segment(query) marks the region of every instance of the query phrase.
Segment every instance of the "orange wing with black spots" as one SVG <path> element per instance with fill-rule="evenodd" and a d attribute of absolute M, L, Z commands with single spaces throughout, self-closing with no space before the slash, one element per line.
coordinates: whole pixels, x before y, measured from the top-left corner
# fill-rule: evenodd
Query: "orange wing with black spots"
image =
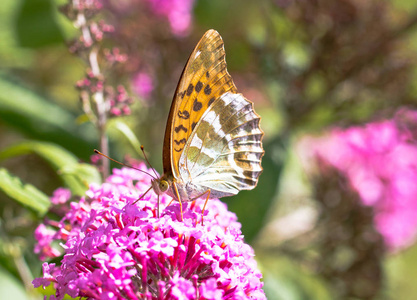
<path fill-rule="evenodd" d="M 164 174 L 172 174 L 175 178 L 179 178 L 179 160 L 189 137 L 203 114 L 214 101 L 226 92 L 236 93 L 237 91 L 232 79 L 227 70 L 225 58 L 225 51 L 223 41 L 218 32 L 214 30 L 209 30 L 203 36 L 191 54 L 184 69 L 177 87 L 171 107 L 167 123 L 164 141 L 163 152 L 163 160 Z"/>

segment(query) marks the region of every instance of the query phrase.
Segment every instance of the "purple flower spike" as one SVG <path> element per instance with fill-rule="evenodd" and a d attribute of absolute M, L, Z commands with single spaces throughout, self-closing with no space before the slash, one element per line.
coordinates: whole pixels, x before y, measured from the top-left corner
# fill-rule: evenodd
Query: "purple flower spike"
<path fill-rule="evenodd" d="M 45 246 L 58 241 L 62 246 L 62 261 L 56 265 L 44 263 L 44 276 L 33 281 L 34 287 L 47 286 L 53 282 L 57 293 L 48 299 L 63 299 L 66 294 L 72 297 L 86 297 L 90 299 L 152 299 L 156 300 L 179 299 L 266 299 L 262 289 L 261 274 L 256 266 L 253 249 L 244 242 L 235 214 L 227 211 L 226 205 L 218 200 L 211 200 L 207 205 L 207 214 L 204 219 L 204 226 L 195 223 L 201 216 L 203 200 L 191 205 L 184 204 L 184 222 L 179 221 L 179 207 L 177 203 L 166 206 L 172 201 L 169 196 L 160 196 L 160 205 L 161 217 L 157 218 L 157 196 L 151 191 L 137 203 L 133 204 L 151 184 L 150 177 L 133 169 L 116 169 L 103 185 L 92 185 L 85 195 L 78 203 L 72 202 L 69 210 L 59 223 L 54 224 L 56 228 L 47 230 L 44 224 L 39 225 L 36 237 L 38 241 L 37 251 L 44 258 L 56 258 L 58 249 Z M 149 172 L 144 164 L 140 164 L 136 167 Z M 48 222 L 49 228 L 54 223 Z"/>

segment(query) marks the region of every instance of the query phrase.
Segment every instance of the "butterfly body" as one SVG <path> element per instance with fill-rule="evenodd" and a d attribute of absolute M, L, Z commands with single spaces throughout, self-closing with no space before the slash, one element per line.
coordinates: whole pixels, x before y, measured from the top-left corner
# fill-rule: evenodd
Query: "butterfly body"
<path fill-rule="evenodd" d="M 262 171 L 261 160 L 264 153 L 261 142 L 263 133 L 259 126 L 260 116 L 256 114 L 253 108 L 253 104 L 242 95 L 238 93 L 231 77 L 227 71 L 223 42 L 219 34 L 214 30 L 209 30 L 204 35 L 193 51 L 183 71 L 173 99 L 167 123 L 164 140 L 163 155 L 164 175 L 152 182 L 153 189 L 158 195 L 166 193 L 178 201 L 191 201 L 203 195 L 208 199 L 236 195 L 240 190 L 254 188 Z"/>
<path fill-rule="evenodd" d="M 160 195 L 166 192 L 170 196 L 175 200 L 185 202 L 192 201 L 199 197 L 207 191 L 207 189 L 202 189 L 198 186 L 194 184 L 190 181 L 188 182 L 184 182 L 176 181 L 173 177 L 163 176 L 158 180 L 154 180 L 153 188 L 156 193 Z M 166 181 L 169 189 L 161 188 L 160 183 Z M 174 181 L 177 188 L 178 196 L 176 192 L 174 186 Z M 209 197 L 212 198 L 214 197 Z"/>

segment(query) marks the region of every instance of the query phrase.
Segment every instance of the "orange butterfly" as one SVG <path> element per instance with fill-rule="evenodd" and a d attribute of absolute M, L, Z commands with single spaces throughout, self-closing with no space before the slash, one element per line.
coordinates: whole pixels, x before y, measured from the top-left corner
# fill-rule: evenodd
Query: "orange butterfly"
<path fill-rule="evenodd" d="M 262 145 L 263 132 L 259 125 L 261 117 L 253 110 L 253 103 L 239 94 L 226 67 L 224 44 L 218 32 L 214 30 L 208 30 L 203 36 L 191 54 L 184 69 L 175 92 L 167 122 L 163 148 L 163 176 L 152 179 L 152 185 L 137 201 L 143 198 L 146 193 L 152 188 L 158 196 L 166 193 L 180 203 L 181 216 L 183 220 L 182 201 L 192 201 L 205 195 L 206 199 L 202 212 L 202 222 L 205 207 L 209 199 L 235 195 L 241 190 L 249 190 L 254 188 L 262 171 L 261 160 L 264 153 Z M 95 150 L 95 152 L 113 160 L 107 156 Z"/>
<path fill-rule="evenodd" d="M 206 199 L 203 209 L 203 214 L 208 199 L 235 195 L 241 190 L 254 188 L 262 171 L 261 160 L 264 153 L 262 143 L 263 133 L 259 126 L 260 116 L 253 110 L 253 103 L 238 93 L 231 77 L 227 71 L 224 45 L 221 37 L 217 31 L 209 30 L 203 36 L 191 54 L 184 69 L 174 95 L 166 127 L 163 149 L 163 175 L 158 179 L 152 180 L 152 187 L 158 195 L 166 193 L 180 203 L 182 220 L 182 201 L 192 201 L 205 195 Z"/>

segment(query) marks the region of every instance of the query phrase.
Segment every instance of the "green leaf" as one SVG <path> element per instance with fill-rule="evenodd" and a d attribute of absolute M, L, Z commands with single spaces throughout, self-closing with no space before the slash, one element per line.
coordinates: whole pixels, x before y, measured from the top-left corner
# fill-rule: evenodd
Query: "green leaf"
<path fill-rule="evenodd" d="M 52 167 L 57 170 L 64 165 L 69 164 L 73 164 L 77 163 L 77 158 L 72 154 L 61 147 L 52 143 L 47 142 L 35 141 L 26 141 L 7 148 L 0 152 L 0 160 L 31 153 L 35 153 L 37 154 L 49 162 Z"/>
<path fill-rule="evenodd" d="M 0 119 L 5 123 L 13 127 L 21 132 L 25 135 L 34 139 L 53 141 L 74 153 L 79 157 L 86 159 L 91 155 L 94 148 L 95 133 L 92 127 L 85 124 L 79 126 L 76 122 L 76 117 L 52 102 L 28 89 L 19 83 L 8 78 L 3 74 L 0 73 L 0 104 Z"/>
<path fill-rule="evenodd" d="M 101 182 L 99 172 L 92 166 L 78 163 L 78 158 L 68 151 L 61 147 L 52 143 L 36 141 L 28 141 L 10 147 L 1 152 L 0 153 L 0 161 L 10 157 L 32 153 L 34 153 L 46 160 L 62 179 L 66 186 L 76 195 L 83 195 L 87 189 L 90 182 Z"/>
<path fill-rule="evenodd" d="M 95 166 L 89 164 L 83 163 L 78 163 L 76 164 L 70 165 L 63 167 L 60 171 L 61 174 L 71 176 L 77 177 L 80 179 L 80 183 L 82 184 L 83 189 L 88 186 L 89 183 L 101 183 L 101 176 L 98 170 Z"/>
<path fill-rule="evenodd" d="M 143 156 L 141 149 L 141 145 L 137 137 L 136 136 L 127 124 L 122 121 L 118 120 L 113 120 L 113 121 L 109 123 L 109 127 L 112 128 L 116 129 L 123 134 L 130 143 L 134 150 L 141 156 Z"/>
<path fill-rule="evenodd" d="M 26 300 L 33 299 L 33 298 L 28 295 L 25 291 L 24 286 L 15 279 L 12 275 L 2 268 L 0 266 L 0 299 Z"/>
<path fill-rule="evenodd" d="M 64 39 L 60 29 L 54 17 L 54 8 L 50 0 L 21 0 L 21 6 L 16 18 L 16 27 L 17 37 L 21 46 L 23 47 L 36 48 L 58 43 L 63 43 Z"/>
<path fill-rule="evenodd" d="M 7 195 L 11 198 L 24 205 L 32 209 L 37 212 L 40 216 L 44 215 L 47 211 L 50 204 L 49 197 L 30 184 L 23 184 L 20 179 L 12 175 L 5 169 L 1 167 L 0 172 L 0 189 Z"/>
<path fill-rule="evenodd" d="M 257 259 L 264 277 L 264 286 L 263 288 L 268 299 L 284 300 L 306 300 L 313 299 L 328 300 L 332 299 L 327 286 L 323 282 L 320 277 L 305 270 L 300 262 L 291 258 L 286 257 L 280 252 L 272 252 L 268 255 L 263 251 L 261 255 L 257 255 Z M 260 250 L 256 252 L 259 254 Z"/>

